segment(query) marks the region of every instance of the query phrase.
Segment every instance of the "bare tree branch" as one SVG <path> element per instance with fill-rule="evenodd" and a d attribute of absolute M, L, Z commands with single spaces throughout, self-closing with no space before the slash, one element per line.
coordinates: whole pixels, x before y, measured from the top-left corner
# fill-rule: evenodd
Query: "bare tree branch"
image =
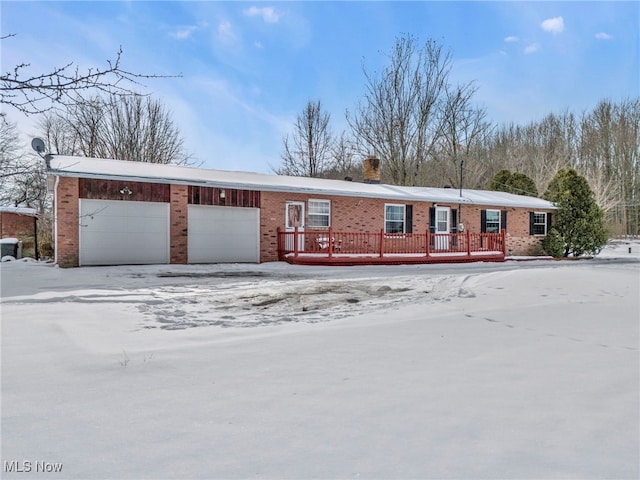
<path fill-rule="evenodd" d="M 176 76 L 134 73 L 123 68 L 121 64 L 123 51 L 121 46 L 114 60 L 107 59 L 105 67 L 92 67 L 83 72 L 71 62 L 47 72 L 34 75 L 28 72 L 30 63 L 20 63 L 0 76 L 0 103 L 11 106 L 25 114 L 30 115 L 43 113 L 49 111 L 57 105 L 70 106 L 77 102 L 79 93 L 103 93 L 108 95 L 123 96 L 139 95 L 132 89 L 137 86 L 145 86 L 140 82 L 145 79 L 166 78 L 172 78 Z M 8 34 L 0 38 L 0 40 L 7 40 L 16 34 Z"/>

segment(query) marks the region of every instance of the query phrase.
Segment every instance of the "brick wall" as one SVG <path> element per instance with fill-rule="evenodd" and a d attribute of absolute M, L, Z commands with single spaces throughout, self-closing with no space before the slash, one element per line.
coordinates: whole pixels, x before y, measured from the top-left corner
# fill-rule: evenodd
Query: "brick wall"
<path fill-rule="evenodd" d="M 16 238 L 22 242 L 22 253 L 24 257 L 35 257 L 35 244 L 36 234 L 35 217 L 31 215 L 26 215 L 10 212 L 0 212 L 0 238 Z"/>
<path fill-rule="evenodd" d="M 188 186 L 184 185 L 171 185 L 170 190 L 170 263 L 175 264 L 186 264 L 188 259 Z"/>
<path fill-rule="evenodd" d="M 55 241 L 56 256 L 58 265 L 62 267 L 78 267 L 79 261 L 79 178 L 59 177 L 59 181 L 57 189 L 56 217 L 57 225 L 57 237 Z"/>
<path fill-rule="evenodd" d="M 277 228 L 285 229 L 285 205 L 287 201 L 297 201 L 306 202 L 310 199 L 331 200 L 331 225 L 334 230 L 359 232 L 379 232 L 384 226 L 384 204 L 398 204 L 413 205 L 413 233 L 425 233 L 429 227 L 429 208 L 434 205 L 429 202 L 410 202 L 394 200 L 284 193 L 262 192 L 260 221 L 261 225 L 260 254 L 261 262 L 277 261 Z M 475 206 L 439 203 L 438 205 L 458 209 L 458 222 L 464 224 L 465 229 L 473 233 L 481 233 L 481 209 L 507 210 L 507 251 L 514 255 L 529 255 L 541 253 L 540 243 L 543 237 L 529 235 L 529 217 L 530 209 L 514 208 L 506 208 L 498 206 Z M 304 212 L 308 216 L 307 207 Z"/>

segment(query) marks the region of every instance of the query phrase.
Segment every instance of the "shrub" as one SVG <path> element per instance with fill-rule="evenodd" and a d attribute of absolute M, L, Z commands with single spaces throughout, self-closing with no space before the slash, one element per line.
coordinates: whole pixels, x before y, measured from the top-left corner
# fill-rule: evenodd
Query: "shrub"
<path fill-rule="evenodd" d="M 559 258 L 563 257 L 564 253 L 565 246 L 562 238 L 559 232 L 555 228 L 551 228 L 545 238 L 543 239 L 542 244 L 545 253 L 555 258 Z"/>

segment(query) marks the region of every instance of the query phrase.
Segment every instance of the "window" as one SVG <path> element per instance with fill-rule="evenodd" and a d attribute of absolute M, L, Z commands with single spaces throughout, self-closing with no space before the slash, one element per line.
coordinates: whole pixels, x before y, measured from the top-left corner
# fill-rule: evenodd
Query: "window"
<path fill-rule="evenodd" d="M 330 225 L 330 201 L 326 200 L 308 200 L 308 226 L 312 228 L 328 228 Z"/>
<path fill-rule="evenodd" d="M 385 233 L 405 233 L 405 205 L 401 205 L 385 204 Z"/>
<path fill-rule="evenodd" d="M 485 229 L 484 231 L 487 233 L 500 233 L 500 224 L 501 214 L 499 210 L 486 210 Z"/>
<path fill-rule="evenodd" d="M 547 213 L 534 212 L 532 213 L 531 232 L 532 235 L 546 235 L 547 231 Z"/>

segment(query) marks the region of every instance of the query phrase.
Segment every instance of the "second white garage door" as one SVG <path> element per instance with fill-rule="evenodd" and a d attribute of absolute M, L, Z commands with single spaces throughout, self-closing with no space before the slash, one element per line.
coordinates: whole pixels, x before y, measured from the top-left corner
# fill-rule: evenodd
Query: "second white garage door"
<path fill-rule="evenodd" d="M 259 262 L 259 209 L 255 208 L 223 207 L 215 206 L 189 205 L 188 214 L 188 263 L 217 263 L 234 262 L 255 263 Z"/>

